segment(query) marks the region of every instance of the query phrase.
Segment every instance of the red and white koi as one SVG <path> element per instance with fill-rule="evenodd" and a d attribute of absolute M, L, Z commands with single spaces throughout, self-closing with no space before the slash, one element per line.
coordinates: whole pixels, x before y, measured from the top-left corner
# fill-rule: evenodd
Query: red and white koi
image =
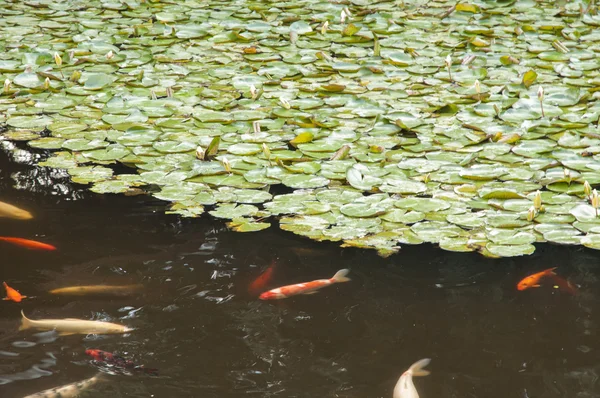
<path fill-rule="evenodd" d="M 332 278 L 328 279 L 315 280 L 310 282 L 294 284 L 281 287 L 262 293 L 258 299 L 265 300 L 282 299 L 301 294 L 314 294 L 317 290 L 335 283 L 347 282 L 351 280 L 345 276 L 349 273 L 349 269 L 341 269 Z"/>

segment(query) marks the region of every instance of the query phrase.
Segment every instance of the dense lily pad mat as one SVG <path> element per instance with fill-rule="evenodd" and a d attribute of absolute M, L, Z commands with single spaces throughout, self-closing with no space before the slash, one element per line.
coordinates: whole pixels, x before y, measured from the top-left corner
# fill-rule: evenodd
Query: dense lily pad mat
<path fill-rule="evenodd" d="M 600 15 L 587 2 L 521 1 L 316 1 L 312 0 L 276 1 L 31 1 L 0 1 L 0 77 L 5 83 L 0 99 L 0 121 L 9 127 L 4 139 L 27 141 L 31 147 L 57 151 L 43 166 L 67 169 L 74 182 L 88 184 L 93 192 L 136 194 L 144 191 L 171 203 L 168 212 L 196 218 L 205 212 L 225 220 L 236 231 L 258 231 L 277 221 L 282 229 L 317 240 L 341 241 L 341 245 L 376 249 L 384 256 L 397 251 L 401 244 L 437 243 L 448 251 L 478 251 L 489 256 L 513 256 L 533 253 L 535 241 L 600 247 L 600 222 L 583 183 L 600 184 L 600 143 L 598 89 L 600 85 Z M 116 174 L 111 166 L 118 162 L 131 167 L 130 174 Z M 288 186 L 292 193 L 272 195 L 269 188 L 276 185 Z M 542 204 L 533 202 L 539 189 Z"/>

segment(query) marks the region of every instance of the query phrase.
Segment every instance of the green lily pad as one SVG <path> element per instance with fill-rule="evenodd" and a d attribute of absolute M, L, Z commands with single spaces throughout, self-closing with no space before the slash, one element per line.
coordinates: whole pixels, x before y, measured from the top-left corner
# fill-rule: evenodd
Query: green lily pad
<path fill-rule="evenodd" d="M 218 218 L 233 219 L 244 217 L 252 216 L 258 213 L 258 208 L 255 206 L 246 204 L 242 205 L 232 204 L 226 203 L 224 204 L 219 204 L 216 209 L 209 212 L 213 216 Z"/>
<path fill-rule="evenodd" d="M 514 257 L 519 256 L 528 255 L 532 254 L 535 250 L 535 246 L 530 244 L 514 245 L 506 245 L 489 243 L 486 248 L 489 252 L 497 256 L 502 257 Z"/>
<path fill-rule="evenodd" d="M 254 232 L 266 229 L 272 225 L 270 223 L 260 222 L 256 222 L 251 219 L 241 217 L 239 218 L 235 218 L 230 222 L 227 223 L 227 226 L 231 229 L 237 232 Z"/>
<path fill-rule="evenodd" d="M 409 209 L 422 212 L 431 212 L 444 210 L 449 208 L 452 206 L 447 202 L 441 199 L 429 198 L 421 198 L 414 197 L 410 198 L 405 198 L 395 201 L 394 205 L 399 208 L 405 209 Z"/>

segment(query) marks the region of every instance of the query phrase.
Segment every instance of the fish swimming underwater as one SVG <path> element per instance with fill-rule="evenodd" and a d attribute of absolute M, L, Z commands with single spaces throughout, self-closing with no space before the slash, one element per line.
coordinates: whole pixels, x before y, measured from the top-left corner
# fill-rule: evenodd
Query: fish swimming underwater
<path fill-rule="evenodd" d="M 556 274 L 554 271 L 558 267 L 554 267 L 531 275 L 527 277 L 520 281 L 517 285 L 517 289 L 520 291 L 528 289 L 534 287 L 540 287 L 540 281 L 544 278 L 548 278 L 552 280 L 555 287 L 562 291 L 563 291 L 572 295 L 577 295 L 579 292 L 577 286 L 566 279 Z"/>
<path fill-rule="evenodd" d="M 3 286 L 5 287 L 6 291 L 7 297 L 2 300 L 10 300 L 16 302 L 21 302 L 22 299 L 28 297 L 22 295 L 16 290 L 12 288 L 5 282 L 3 282 Z"/>
<path fill-rule="evenodd" d="M 280 287 L 263 293 L 259 297 L 259 299 L 264 300 L 281 299 L 290 297 L 295 295 L 306 294 L 314 294 L 317 290 L 335 283 L 347 282 L 351 280 L 345 276 L 349 273 L 349 269 L 341 269 L 332 278 L 319 280 Z"/>
<path fill-rule="evenodd" d="M 133 293 L 143 288 L 143 285 L 139 284 L 135 284 L 131 285 L 91 285 L 73 286 L 54 289 L 49 291 L 49 293 L 57 295 L 69 295 L 73 296 L 96 295 L 106 295 L 125 296 Z"/>
<path fill-rule="evenodd" d="M 133 362 L 122 357 L 108 352 L 97 349 L 87 349 L 84 353 L 93 357 L 94 361 L 99 362 L 104 362 L 113 366 L 117 368 L 138 371 L 140 371 L 153 376 L 158 376 L 158 369 L 150 368 L 146 368 L 142 365 L 137 365 Z"/>
<path fill-rule="evenodd" d="M 570 294 L 575 295 L 579 294 L 579 290 L 575 284 L 562 277 L 555 274 L 551 274 L 550 277 L 554 283 L 554 286 L 560 290 Z"/>
<path fill-rule="evenodd" d="M 431 360 L 429 358 L 425 358 L 418 361 L 411 365 L 409 369 L 402 374 L 397 383 L 394 389 L 393 398 L 419 398 L 419 395 L 416 389 L 412 380 L 413 376 L 426 376 L 430 374 L 430 372 L 422 369 L 429 364 Z"/>
<path fill-rule="evenodd" d="M 274 271 L 275 263 L 273 263 L 261 274 L 250 284 L 248 288 L 248 292 L 253 295 L 257 295 L 261 293 L 265 288 L 267 284 L 271 281 Z"/>
<path fill-rule="evenodd" d="M 97 375 L 91 378 L 68 384 L 56 387 L 49 389 L 30 395 L 28 395 L 22 398 L 64 398 L 79 397 L 83 390 L 88 388 L 100 380 L 102 373 L 98 373 Z"/>
<path fill-rule="evenodd" d="M 61 335 L 84 334 L 109 334 L 126 333 L 134 330 L 123 325 L 107 322 L 76 319 L 71 318 L 63 319 L 50 319 L 32 320 L 27 318 L 21 310 L 22 318 L 22 323 L 19 330 L 23 330 L 31 328 L 42 330 L 55 330 Z"/>
<path fill-rule="evenodd" d="M 52 251 L 57 250 L 55 246 L 41 242 L 22 238 L 10 237 L 0 237 L 0 241 L 5 241 L 12 244 L 29 249 L 38 250 L 47 250 Z"/>
<path fill-rule="evenodd" d="M 528 276 L 521 280 L 517 285 L 517 290 L 522 291 L 534 287 L 540 287 L 540 280 L 545 277 L 556 275 L 553 271 L 558 267 L 554 267 Z"/>
<path fill-rule="evenodd" d="M 28 220 L 33 218 L 32 214 L 25 210 L 9 204 L 4 202 L 0 202 L 0 217 L 2 217 L 23 220 Z"/>

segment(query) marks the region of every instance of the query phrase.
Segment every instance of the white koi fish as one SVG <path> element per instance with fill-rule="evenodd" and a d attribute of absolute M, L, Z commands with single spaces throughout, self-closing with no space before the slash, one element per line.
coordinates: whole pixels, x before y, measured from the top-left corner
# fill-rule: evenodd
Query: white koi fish
<path fill-rule="evenodd" d="M 22 316 L 22 323 L 19 330 L 23 330 L 33 328 L 41 330 L 55 330 L 61 335 L 84 334 L 106 334 L 125 333 L 133 330 L 123 325 L 107 322 L 76 319 L 71 318 L 63 319 L 50 319 L 32 320 L 27 318 L 21 310 Z"/>
<path fill-rule="evenodd" d="M 4 202 L 0 202 L 0 217 L 12 218 L 13 219 L 28 220 L 33 218 L 32 214 L 25 210 Z"/>
<path fill-rule="evenodd" d="M 82 391 L 88 388 L 99 380 L 102 374 L 98 373 L 96 376 L 80 381 L 49 389 L 30 395 L 26 396 L 22 398 L 62 398 L 79 397 Z"/>
<path fill-rule="evenodd" d="M 402 374 L 395 387 L 393 394 L 393 398 L 419 398 L 419 395 L 413 383 L 412 376 L 426 376 L 430 374 L 430 372 L 422 369 L 429 364 L 431 360 L 429 358 L 425 358 L 418 361 L 411 365 L 409 369 Z"/>

